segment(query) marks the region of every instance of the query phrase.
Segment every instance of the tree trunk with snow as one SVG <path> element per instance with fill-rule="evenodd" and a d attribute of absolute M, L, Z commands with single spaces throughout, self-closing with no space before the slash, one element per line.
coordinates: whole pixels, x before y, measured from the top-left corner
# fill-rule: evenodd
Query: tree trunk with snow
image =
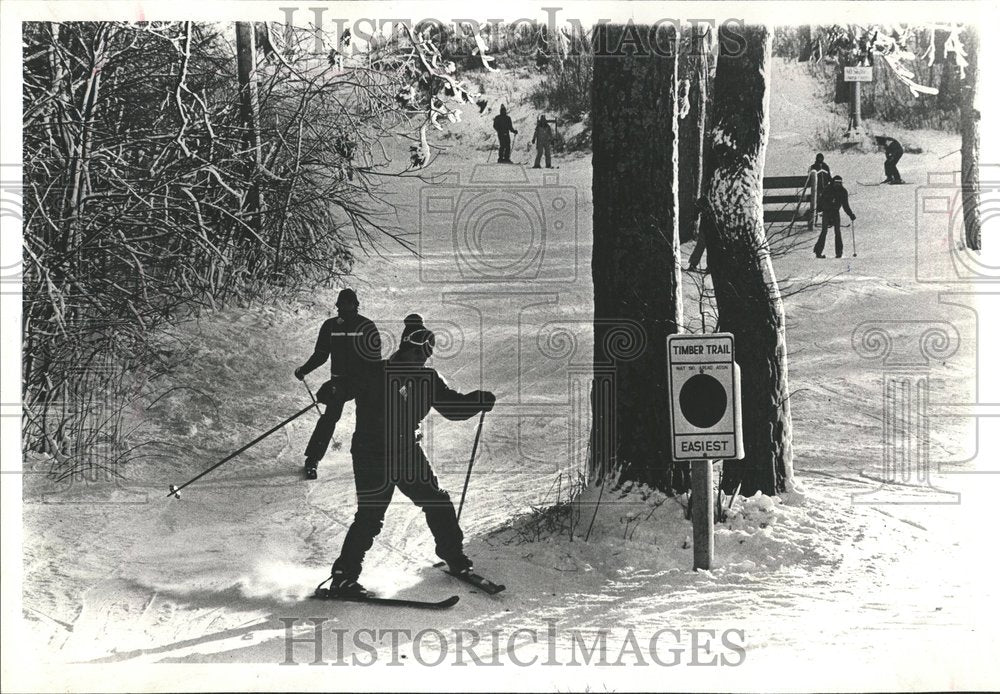
<path fill-rule="evenodd" d="M 682 52 L 682 78 L 688 82 L 688 98 L 689 108 L 686 115 L 679 123 L 679 186 L 679 234 L 681 243 L 695 239 L 698 235 L 699 213 L 696 203 L 702 192 L 703 160 L 703 145 L 706 117 L 707 56 L 704 50 L 704 40 L 693 30 L 687 30 L 684 40 L 690 43 L 687 50 Z"/>
<path fill-rule="evenodd" d="M 708 193 L 715 224 L 706 226 L 706 239 L 719 316 L 718 330 L 734 334 L 736 360 L 742 369 L 742 405 L 745 460 L 725 462 L 722 486 L 730 492 L 742 483 L 741 493 L 748 496 L 758 491 L 768 494 L 783 491 L 792 471 L 792 436 L 787 369 L 784 309 L 773 270 L 763 224 L 763 175 L 769 123 L 768 107 L 770 72 L 771 31 L 763 26 L 745 26 L 743 32 L 748 48 L 738 56 L 720 55 L 715 79 L 709 167 L 712 171 Z"/>
<path fill-rule="evenodd" d="M 649 36 L 649 27 L 640 27 L 634 33 L 617 24 L 597 28 L 592 96 L 593 160 L 593 211 L 594 353 L 593 424 L 591 444 L 593 471 L 597 474 L 620 470 L 622 478 L 646 482 L 665 490 L 687 489 L 686 464 L 671 464 L 666 363 L 666 336 L 678 332 L 681 321 L 681 283 L 677 213 L 677 107 L 676 98 L 677 54 L 613 55 L 625 36 Z M 659 47 L 677 43 L 674 27 L 661 27 L 656 37 Z"/>
<path fill-rule="evenodd" d="M 976 108 L 976 100 L 979 80 L 978 57 L 979 39 L 976 27 L 971 25 L 965 28 L 962 37 L 962 43 L 966 53 L 965 77 L 961 89 L 961 109 L 960 116 L 961 138 L 961 174 L 965 236 L 966 247 L 975 250 L 981 250 L 980 179 L 979 172 L 980 128 L 980 113 Z"/>

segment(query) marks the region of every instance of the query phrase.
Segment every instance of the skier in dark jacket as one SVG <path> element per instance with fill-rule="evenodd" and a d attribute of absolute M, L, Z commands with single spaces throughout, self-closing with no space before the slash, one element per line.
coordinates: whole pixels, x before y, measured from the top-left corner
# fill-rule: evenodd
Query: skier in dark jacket
<path fill-rule="evenodd" d="M 381 343 L 377 327 L 372 321 L 358 313 L 359 303 L 356 293 L 350 288 L 341 291 L 336 302 L 338 316 L 327 320 L 321 326 L 313 353 L 309 359 L 293 373 L 300 380 L 330 359 L 331 363 L 331 379 L 323 384 L 317 393 L 317 399 L 326 405 L 325 411 L 318 421 L 305 451 L 305 474 L 308 479 L 317 479 L 317 465 L 326 452 L 346 402 L 355 398 L 358 386 L 381 362 Z"/>
<path fill-rule="evenodd" d="M 552 128 L 544 115 L 540 115 L 537 121 L 532 143 L 536 145 L 536 157 L 533 168 L 539 169 L 543 153 L 546 161 L 546 168 L 553 168 L 551 154 L 552 143 L 554 136 Z"/>
<path fill-rule="evenodd" d="M 501 104 L 499 115 L 494 118 L 493 123 L 494 129 L 497 133 L 499 141 L 498 158 L 498 163 L 510 163 L 511 143 L 510 132 L 516 135 L 518 131 L 514 129 L 511 118 L 508 116 L 505 106 Z"/>
<path fill-rule="evenodd" d="M 331 570 L 331 594 L 366 595 L 366 591 L 358 582 L 364 557 L 382 528 L 385 513 L 396 488 L 423 510 L 427 524 L 434 536 L 436 553 L 454 573 L 471 572 L 472 562 L 463 551 L 463 536 L 450 495 L 440 487 L 429 462 L 419 444 L 418 428 L 432 408 L 450 420 L 464 420 L 494 408 L 495 396 L 486 390 L 462 394 L 452 389 L 436 371 L 424 364 L 432 354 L 435 341 L 433 332 L 425 328 L 419 315 L 412 314 L 406 319 L 400 347 L 373 375 L 356 394 L 356 427 L 351 448 L 358 506 L 353 522 L 346 534 L 340 554 Z"/>
<path fill-rule="evenodd" d="M 885 156 L 884 170 L 886 178 L 882 183 L 897 184 L 903 184 L 897 165 L 904 153 L 902 145 L 896 139 L 886 136 L 879 136 L 875 138 L 878 145 L 884 148 Z"/>
<path fill-rule="evenodd" d="M 820 199 L 819 206 L 822 213 L 822 230 L 819 238 L 813 250 L 817 258 L 826 258 L 823 254 L 828 227 L 832 223 L 835 233 L 835 243 L 836 257 L 841 259 L 843 252 L 843 245 L 840 227 L 840 209 L 843 208 L 853 222 L 857 217 L 850 208 L 847 190 L 842 186 L 842 176 L 834 176 L 830 185 L 826 189 Z"/>
<path fill-rule="evenodd" d="M 824 155 L 818 152 L 814 162 L 810 167 L 810 172 L 816 171 L 817 193 L 821 194 L 827 186 L 830 180 L 831 172 L 829 167 L 824 161 Z"/>

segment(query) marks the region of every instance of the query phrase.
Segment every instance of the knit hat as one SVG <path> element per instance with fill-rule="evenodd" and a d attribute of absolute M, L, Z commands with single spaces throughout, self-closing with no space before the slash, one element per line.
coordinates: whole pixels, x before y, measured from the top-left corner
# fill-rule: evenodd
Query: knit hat
<path fill-rule="evenodd" d="M 359 300 L 354 290 L 350 288 L 344 288 L 339 294 L 335 305 L 339 308 L 359 308 Z"/>
<path fill-rule="evenodd" d="M 418 330 L 424 329 L 423 318 L 419 314 L 411 313 L 404 318 L 404 328 L 400 339 L 401 343 L 407 343 L 409 336 Z"/>
<path fill-rule="evenodd" d="M 408 334 L 401 348 L 420 348 L 424 350 L 425 356 L 429 357 L 433 352 L 435 344 L 435 335 L 431 330 L 421 327 Z"/>

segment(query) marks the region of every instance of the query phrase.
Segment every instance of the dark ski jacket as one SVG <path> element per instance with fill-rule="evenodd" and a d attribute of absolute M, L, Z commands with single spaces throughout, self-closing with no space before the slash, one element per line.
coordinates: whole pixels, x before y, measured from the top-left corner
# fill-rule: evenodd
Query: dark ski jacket
<path fill-rule="evenodd" d="M 382 360 L 358 390 L 356 397 L 356 422 L 351 454 L 384 455 L 398 445 L 405 449 L 416 442 L 416 431 L 432 408 L 448 419 L 457 421 L 469 419 L 484 409 L 484 393 L 478 390 L 463 394 L 451 388 L 435 369 L 424 366 L 394 364 L 387 360 Z"/>
<path fill-rule="evenodd" d="M 381 360 L 381 342 L 377 327 L 369 318 L 356 314 L 343 314 L 325 321 L 320 328 L 313 354 L 300 369 L 304 376 L 324 364 L 329 357 L 331 361 L 331 376 L 352 379 L 362 379 L 376 368 Z"/>
<path fill-rule="evenodd" d="M 547 124 L 537 124 L 532 142 L 535 143 L 539 148 L 543 148 L 551 144 L 553 137 L 553 129 Z"/>
<path fill-rule="evenodd" d="M 820 182 L 824 180 L 824 179 L 829 180 L 831 172 L 829 166 L 824 162 L 822 163 L 813 163 L 810 167 L 810 171 L 814 171 L 821 172 L 825 173 L 825 176 L 819 175 Z"/>
<path fill-rule="evenodd" d="M 830 184 L 826 187 L 820 199 L 820 210 L 825 213 L 832 214 L 838 214 L 841 207 L 852 218 L 854 218 L 854 214 L 849 205 L 849 196 L 847 191 L 844 187 Z"/>
<path fill-rule="evenodd" d="M 493 124 L 494 130 L 499 134 L 503 135 L 512 132 L 516 132 L 513 126 L 510 116 L 506 114 L 501 114 L 494 117 Z"/>
<path fill-rule="evenodd" d="M 904 153 L 903 147 L 896 139 L 886 137 L 885 142 L 885 149 L 886 157 L 898 160 L 901 158 Z"/>

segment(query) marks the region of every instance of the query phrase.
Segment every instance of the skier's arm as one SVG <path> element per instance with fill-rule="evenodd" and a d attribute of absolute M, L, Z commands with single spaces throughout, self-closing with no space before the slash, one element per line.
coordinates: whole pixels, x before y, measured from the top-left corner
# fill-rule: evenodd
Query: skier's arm
<path fill-rule="evenodd" d="M 848 201 L 849 195 L 846 190 L 843 192 L 842 203 L 843 208 L 850 218 L 854 220 L 856 216 L 853 212 L 850 206 Z"/>
<path fill-rule="evenodd" d="M 321 327 L 319 333 L 313 353 L 306 362 L 295 371 L 295 376 L 300 380 L 317 368 L 323 365 L 330 356 L 330 322 L 326 321 Z"/>
<path fill-rule="evenodd" d="M 451 388 L 441 376 L 435 372 L 432 397 L 432 407 L 447 419 L 459 421 L 468 419 L 481 412 L 491 410 L 495 401 L 495 396 L 487 391 L 473 391 L 464 395 Z"/>

